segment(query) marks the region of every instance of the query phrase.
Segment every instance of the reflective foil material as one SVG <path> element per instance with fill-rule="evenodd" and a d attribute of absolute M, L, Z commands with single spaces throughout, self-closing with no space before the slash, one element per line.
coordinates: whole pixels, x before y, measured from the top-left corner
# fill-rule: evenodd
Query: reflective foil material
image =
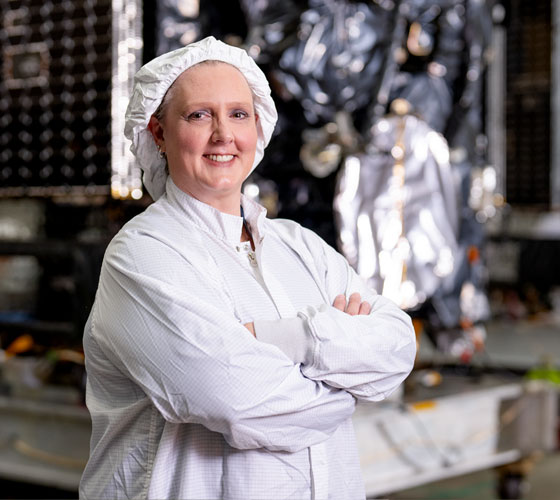
<path fill-rule="evenodd" d="M 346 159 L 339 175 L 334 207 L 339 233 L 340 249 L 357 271 L 378 290 L 405 308 L 414 308 L 433 295 L 446 277 L 453 273 L 458 246 L 458 224 L 457 195 L 446 141 L 423 121 L 412 115 L 391 115 L 378 121 L 367 153 L 350 156 Z"/>
<path fill-rule="evenodd" d="M 350 0 L 320 0 L 276 2 L 243 0 L 242 4 L 248 16 L 250 29 L 248 38 L 249 52 L 262 62 L 272 62 L 274 79 L 282 86 L 282 92 L 298 100 L 302 105 L 307 121 L 314 124 L 326 120 L 333 120 L 337 111 L 351 112 L 369 106 L 382 80 L 395 25 L 395 3 L 382 1 L 359 2 Z"/>
<path fill-rule="evenodd" d="M 375 92 L 375 83 L 379 78 L 387 53 L 387 42 L 391 40 L 392 13 L 372 3 L 328 0 L 310 0 L 308 9 L 301 14 L 297 41 L 283 52 L 279 61 L 278 79 L 292 95 L 301 102 L 309 121 L 313 123 L 321 119 L 332 119 L 336 111 L 341 110 L 351 112 L 368 104 Z"/>

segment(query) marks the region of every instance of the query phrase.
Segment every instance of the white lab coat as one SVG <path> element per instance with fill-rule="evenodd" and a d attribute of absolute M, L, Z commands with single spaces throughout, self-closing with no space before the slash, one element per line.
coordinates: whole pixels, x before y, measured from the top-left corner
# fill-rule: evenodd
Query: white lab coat
<path fill-rule="evenodd" d="M 94 305 L 84 333 L 87 375 L 86 401 L 93 423 L 90 458 L 79 486 L 81 499 L 312 499 L 354 500 L 365 497 L 351 419 L 357 399 L 379 401 L 395 389 L 411 370 L 415 353 L 415 338 L 409 317 L 391 302 L 368 289 L 343 258 L 313 233 L 290 221 L 267 219 L 263 207 L 245 198 L 241 201 L 255 241 L 257 268 L 253 267 L 239 242 L 243 219 L 222 213 L 180 191 L 169 178 L 166 194 L 123 227 L 107 249 Z M 331 306 L 336 294 L 357 292 L 373 305 L 370 315 L 351 316 Z M 256 340 L 243 325 L 251 321 L 255 323 Z"/>

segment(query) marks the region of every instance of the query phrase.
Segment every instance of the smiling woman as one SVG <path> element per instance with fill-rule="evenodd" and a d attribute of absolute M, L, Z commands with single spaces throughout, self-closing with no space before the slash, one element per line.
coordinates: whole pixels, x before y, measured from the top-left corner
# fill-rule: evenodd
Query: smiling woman
<path fill-rule="evenodd" d="M 357 399 L 379 401 L 392 392 L 411 370 L 415 353 L 415 338 L 410 318 L 395 305 L 368 288 L 340 255 L 313 233 L 290 221 L 267 219 L 265 209 L 240 193 L 242 182 L 260 161 L 278 118 L 265 76 L 244 50 L 228 46 L 211 37 L 151 61 L 138 72 L 127 114 L 125 133 L 132 141 L 132 150 L 144 172 L 144 182 L 155 202 L 124 226 L 107 248 L 95 301 L 83 337 L 87 374 L 86 402 L 92 418 L 91 453 L 80 484 L 81 499 L 149 498 L 262 499 L 306 498 L 348 500 L 365 498 L 351 418 Z"/>
<path fill-rule="evenodd" d="M 255 114 L 252 95 L 247 81 L 237 68 L 225 63 L 212 61 L 213 63 L 203 62 L 187 70 L 178 77 L 166 99 L 163 113 L 152 115 L 148 126 L 160 151 L 166 154 L 170 176 L 177 187 L 199 200 L 225 213 L 240 216 L 241 185 L 252 169 L 257 145 L 257 121 L 259 116 Z"/>

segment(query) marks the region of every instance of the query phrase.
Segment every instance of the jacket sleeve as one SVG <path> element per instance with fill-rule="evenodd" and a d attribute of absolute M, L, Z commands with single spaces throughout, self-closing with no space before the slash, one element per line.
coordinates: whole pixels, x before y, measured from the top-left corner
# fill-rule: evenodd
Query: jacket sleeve
<path fill-rule="evenodd" d="M 313 266 L 316 279 L 323 288 L 328 304 L 311 305 L 299 312 L 296 318 L 254 322 L 258 340 L 274 344 L 296 363 L 301 363 L 302 373 L 307 377 L 347 391 L 359 399 L 374 401 L 383 400 L 400 385 L 412 369 L 416 352 L 416 346 L 414 330 L 409 316 L 390 300 L 369 289 L 364 281 L 354 271 L 343 257 L 313 233 L 302 228 L 294 240 L 305 242 L 306 249 L 312 258 L 308 259 Z M 372 305 L 370 314 L 351 316 L 332 307 L 335 296 L 342 293 L 348 298 L 354 292 L 360 293 L 362 299 Z M 306 253 L 299 250 L 300 256 Z"/>
<path fill-rule="evenodd" d="M 92 316 L 92 334 L 103 353 L 116 368 L 135 383 L 152 402 L 166 420 L 176 423 L 196 423 L 222 434 L 230 445 L 239 449 L 264 448 L 274 451 L 298 451 L 327 439 L 354 411 L 355 399 L 348 393 L 302 375 L 300 368 L 274 346 L 256 340 L 236 318 L 227 303 L 228 299 L 203 270 L 196 269 L 178 254 L 156 241 L 142 241 L 142 252 L 136 252 L 135 245 L 116 241 L 111 244 L 105 258 Z"/>

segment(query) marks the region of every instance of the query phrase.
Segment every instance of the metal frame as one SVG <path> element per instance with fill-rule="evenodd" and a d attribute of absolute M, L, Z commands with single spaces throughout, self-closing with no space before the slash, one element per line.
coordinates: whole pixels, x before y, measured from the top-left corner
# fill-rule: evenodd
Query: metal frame
<path fill-rule="evenodd" d="M 551 141 L 552 145 L 551 158 L 551 204 L 553 209 L 560 209 L 560 0 L 553 0 L 552 5 L 552 56 L 551 107 Z"/>
<path fill-rule="evenodd" d="M 506 191 L 506 161 L 505 113 L 504 102 L 506 91 L 506 28 L 501 25 L 494 25 L 491 43 L 492 61 L 488 68 L 486 101 L 487 111 L 487 125 L 489 145 L 488 154 L 490 163 L 494 166 L 496 173 L 496 193 L 505 197 Z"/>
<path fill-rule="evenodd" d="M 131 143 L 124 136 L 125 114 L 132 88 L 134 75 L 141 65 L 143 44 L 142 35 L 142 0 L 112 0 L 112 89 L 111 112 L 111 193 L 114 198 L 123 199 L 129 198 L 140 199 L 142 195 L 141 171 L 136 164 L 133 156 L 129 149 Z"/>

